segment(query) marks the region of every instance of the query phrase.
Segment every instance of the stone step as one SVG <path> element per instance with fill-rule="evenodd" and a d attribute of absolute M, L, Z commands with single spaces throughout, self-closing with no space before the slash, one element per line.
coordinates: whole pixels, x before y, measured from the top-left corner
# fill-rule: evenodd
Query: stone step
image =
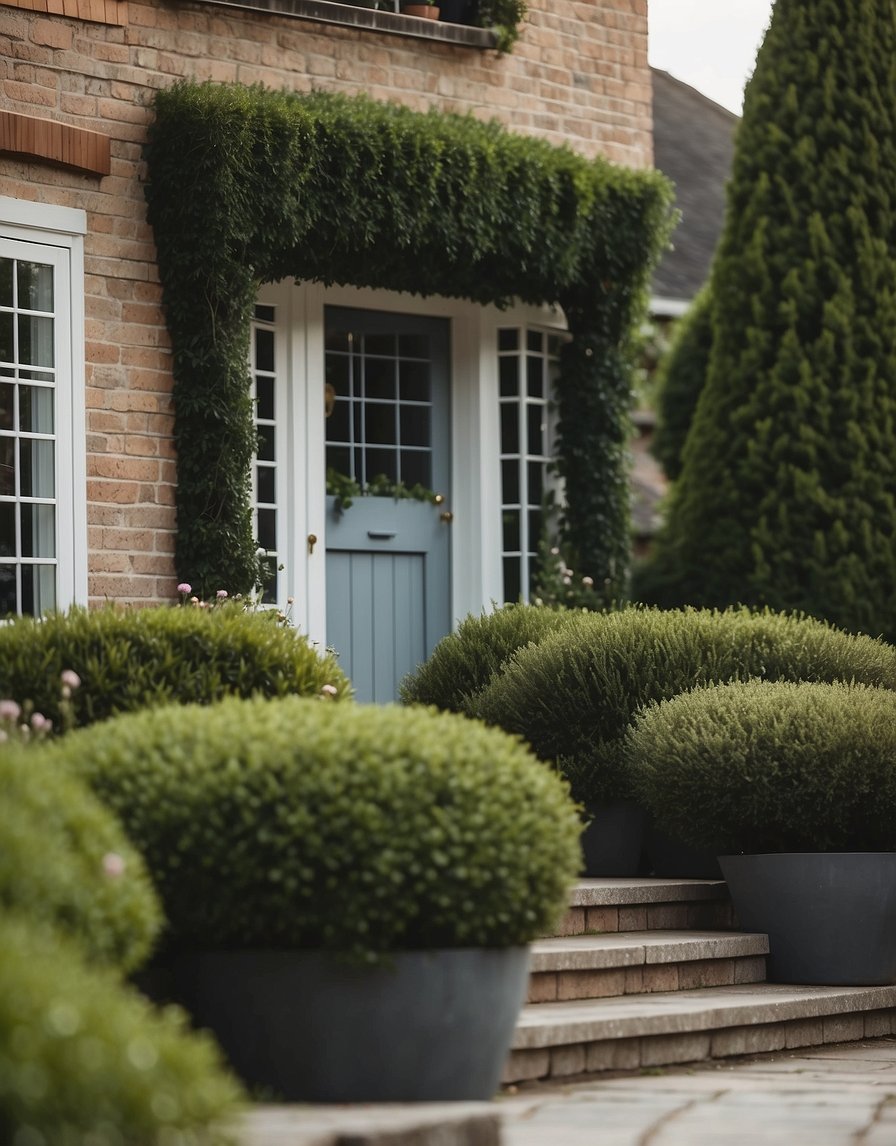
<path fill-rule="evenodd" d="M 684 990 L 695 988 L 760 982 L 765 979 L 765 958 L 769 949 L 766 935 L 718 931 L 666 930 L 577 935 L 542 939 L 532 944 L 528 1002 L 539 1003 Z"/>
<path fill-rule="evenodd" d="M 726 884 L 722 881 L 645 878 L 581 879 L 571 890 L 569 909 L 555 932 L 556 936 L 603 932 L 619 932 L 668 929 L 730 930 L 736 926 Z"/>
<path fill-rule="evenodd" d="M 504 1083 L 557 1079 L 610 1070 L 633 1070 L 891 1035 L 896 1029 L 896 986 L 862 987 L 811 987 L 763 984 L 748 984 L 635 996 L 529 1004 L 523 1008 L 504 1075 Z"/>

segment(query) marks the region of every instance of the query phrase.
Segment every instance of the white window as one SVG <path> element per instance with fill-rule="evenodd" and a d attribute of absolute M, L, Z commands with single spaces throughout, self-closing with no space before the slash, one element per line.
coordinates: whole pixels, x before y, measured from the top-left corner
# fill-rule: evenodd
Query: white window
<path fill-rule="evenodd" d="M 0 617 L 16 614 L 38 614 L 86 599 L 86 533 L 84 427 L 82 254 L 83 212 L 43 206 L 0 198 Z M 67 229 L 63 237 L 56 229 L 61 224 Z"/>
<path fill-rule="evenodd" d="M 255 422 L 258 435 L 258 449 L 253 461 L 253 496 L 256 538 L 266 553 L 262 563 L 263 571 L 262 600 L 272 605 L 278 601 L 278 577 L 281 545 L 278 518 L 277 493 L 278 482 L 277 419 L 283 415 L 279 410 L 275 366 L 276 343 L 275 336 L 276 311 L 274 306 L 256 305 L 252 332 L 252 394 L 255 406 Z"/>
<path fill-rule="evenodd" d="M 558 334 L 528 327 L 501 327 L 498 333 L 502 521 L 503 598 L 507 603 L 530 599 L 537 570 L 538 550 L 544 527 L 545 500 L 549 487 L 548 467 L 552 454 L 551 395 L 557 368 L 560 339 Z"/>

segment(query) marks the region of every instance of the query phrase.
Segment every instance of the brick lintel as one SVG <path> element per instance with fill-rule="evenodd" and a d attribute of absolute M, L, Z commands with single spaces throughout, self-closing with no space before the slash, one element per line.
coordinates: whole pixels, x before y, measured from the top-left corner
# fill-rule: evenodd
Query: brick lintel
<path fill-rule="evenodd" d="M 110 138 L 100 133 L 64 124 L 51 120 L 28 116 L 15 112 L 0 110 L 0 152 L 45 161 L 52 164 L 100 176 L 108 175 L 111 171 Z"/>

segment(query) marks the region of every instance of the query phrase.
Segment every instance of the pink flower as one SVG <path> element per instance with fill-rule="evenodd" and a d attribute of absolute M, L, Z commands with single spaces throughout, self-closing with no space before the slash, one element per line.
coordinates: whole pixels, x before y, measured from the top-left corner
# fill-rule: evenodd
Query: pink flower
<path fill-rule="evenodd" d="M 21 707 L 13 700 L 5 699 L 0 701 L 0 720 L 5 720 L 13 722 L 17 721 L 21 714 Z"/>
<path fill-rule="evenodd" d="M 105 854 L 102 860 L 102 866 L 104 874 L 110 878 L 119 878 L 124 874 L 125 868 L 125 861 L 118 853 L 110 852 Z"/>
<path fill-rule="evenodd" d="M 189 595 L 192 591 L 192 586 L 188 583 L 184 582 L 177 585 L 177 592 L 184 595 Z"/>
<path fill-rule="evenodd" d="M 224 589 L 218 589 L 215 596 L 219 599 L 226 599 L 228 596 L 228 592 Z"/>
<path fill-rule="evenodd" d="M 324 684 L 321 689 L 321 695 L 331 697 L 336 696 L 338 692 L 337 688 L 331 684 Z"/>
<path fill-rule="evenodd" d="M 77 689 L 82 683 L 80 676 L 74 670 L 66 669 L 61 674 L 61 679 L 62 685 L 71 689 Z"/>
<path fill-rule="evenodd" d="M 593 578 L 585 575 L 582 579 L 582 584 L 587 587 L 592 587 L 594 583 Z"/>
<path fill-rule="evenodd" d="M 30 721 L 31 727 L 35 732 L 49 732 L 52 728 L 52 721 L 39 712 L 32 713 Z"/>

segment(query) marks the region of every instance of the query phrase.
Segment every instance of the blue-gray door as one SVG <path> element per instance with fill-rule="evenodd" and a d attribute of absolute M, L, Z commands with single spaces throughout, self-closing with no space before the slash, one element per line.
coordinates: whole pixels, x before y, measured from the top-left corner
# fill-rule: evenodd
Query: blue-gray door
<path fill-rule="evenodd" d="M 334 307 L 325 309 L 326 448 L 328 487 L 332 491 L 349 479 L 366 492 L 371 485 L 378 494 L 355 496 L 345 509 L 336 495 L 327 497 L 327 644 L 334 648 L 361 701 L 389 702 L 396 698 L 400 680 L 427 657 L 438 640 L 450 630 L 450 407 L 449 325 L 448 320 Z M 413 490 L 441 498 L 438 502 L 394 495 Z"/>

